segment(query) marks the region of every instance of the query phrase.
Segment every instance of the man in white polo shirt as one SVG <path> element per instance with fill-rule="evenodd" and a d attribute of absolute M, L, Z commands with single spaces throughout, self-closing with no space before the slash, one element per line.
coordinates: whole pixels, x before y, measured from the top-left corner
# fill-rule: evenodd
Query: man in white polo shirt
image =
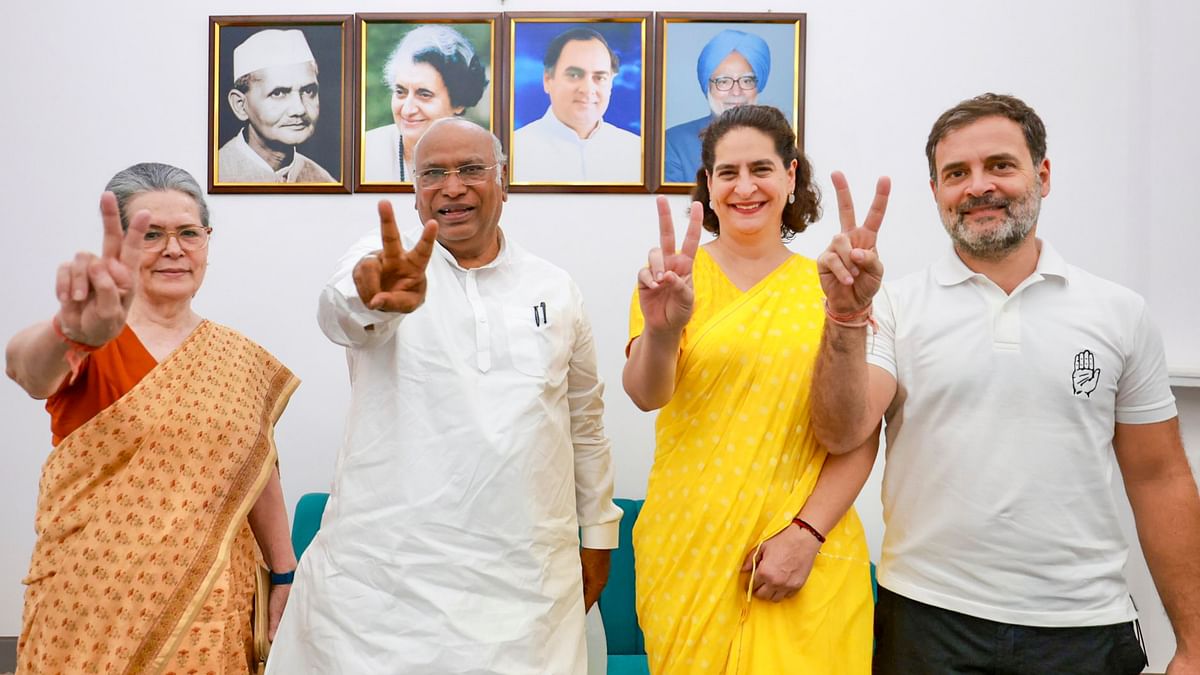
<path fill-rule="evenodd" d="M 935 202 L 954 247 L 927 270 L 880 287 L 883 269 L 874 247 L 887 191 L 882 191 L 862 227 L 855 227 L 852 207 L 842 209 L 843 229 L 818 260 L 829 313 L 814 378 L 813 425 L 818 437 L 831 448 L 858 446 L 886 420 L 887 458 L 883 487 L 885 534 L 879 572 L 880 594 L 876 618 L 876 673 L 1137 673 L 1146 665 L 1123 572 L 1128 549 L 1119 526 L 1110 484 L 1114 454 L 1134 512 L 1141 546 L 1176 634 L 1177 648 L 1168 673 L 1200 673 L 1200 498 L 1181 443 L 1161 340 L 1139 295 L 1068 264 L 1048 242 L 1035 237 L 1041 200 L 1051 191 L 1044 126 L 1034 111 L 1015 97 L 986 94 L 955 105 L 936 121 L 926 147 Z M 840 204 L 850 204 L 845 179 L 836 175 Z"/>

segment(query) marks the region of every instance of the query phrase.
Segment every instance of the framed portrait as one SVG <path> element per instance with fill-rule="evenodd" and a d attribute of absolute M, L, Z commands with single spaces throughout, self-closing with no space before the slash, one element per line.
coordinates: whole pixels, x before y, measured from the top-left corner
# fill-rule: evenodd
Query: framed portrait
<path fill-rule="evenodd" d="M 724 110 L 748 103 L 778 107 L 792 123 L 799 146 L 803 148 L 806 26 L 805 14 L 658 13 L 656 31 L 656 55 L 661 66 L 656 73 L 655 89 L 661 102 L 655 117 L 654 184 L 655 192 L 686 193 L 694 186 L 700 166 L 700 132 Z"/>
<path fill-rule="evenodd" d="M 647 157 L 654 141 L 646 125 L 652 114 L 648 75 L 653 69 L 651 42 L 652 26 L 649 13 L 593 13 L 583 14 L 505 13 L 507 57 L 505 78 L 507 107 L 505 137 L 509 155 L 509 181 L 513 192 L 646 192 L 648 187 Z"/>
<path fill-rule="evenodd" d="M 214 16 L 209 19 L 210 54 L 209 87 L 208 192 L 349 192 L 351 147 L 349 133 L 350 15 L 322 16 Z"/>
<path fill-rule="evenodd" d="M 413 149 L 430 124 L 443 117 L 462 117 L 496 134 L 499 128 L 500 88 L 496 81 L 497 63 L 502 53 L 498 30 L 500 14 L 357 14 L 356 21 L 357 96 L 355 190 L 363 192 L 411 192 L 413 188 Z"/>

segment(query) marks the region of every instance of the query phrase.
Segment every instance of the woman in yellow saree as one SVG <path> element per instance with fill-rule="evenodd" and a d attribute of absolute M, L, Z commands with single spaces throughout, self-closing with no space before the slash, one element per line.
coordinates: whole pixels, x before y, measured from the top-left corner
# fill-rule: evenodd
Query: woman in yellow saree
<path fill-rule="evenodd" d="M 702 135 L 702 160 L 708 179 L 695 189 L 688 232 L 678 253 L 666 199 L 659 199 L 661 247 L 651 251 L 632 304 L 629 355 L 623 378 L 626 391 L 642 410 L 661 409 L 656 424 L 656 451 L 645 502 L 634 531 L 638 613 L 654 675 L 866 673 L 871 669 L 872 608 L 867 542 L 852 504 L 873 464 L 876 446 L 829 457 L 810 432 L 808 395 L 812 368 L 825 316 L 815 263 L 788 250 L 784 243 L 818 216 L 818 194 L 811 182 L 811 169 L 782 113 L 766 106 L 742 106 L 723 113 Z M 698 247 L 700 224 L 718 236 L 702 248 Z"/>
<path fill-rule="evenodd" d="M 115 175 L 100 203 L 105 231 L 101 256 L 81 253 L 57 270 L 58 314 L 19 332 L 7 346 L 8 373 L 34 398 L 47 398 L 55 447 L 43 466 L 35 526 L 38 536 L 30 567 L 18 651 L 17 673 L 248 673 L 257 667 L 250 621 L 260 558 L 279 574 L 295 569 L 277 468 L 272 429 L 298 382 L 291 372 L 262 348 L 232 330 L 203 319 L 190 308 L 207 266 L 208 218 L 201 188 L 187 172 L 163 164 L 138 164 Z M 281 574 L 269 596 L 269 624 L 277 622 L 288 596 L 288 578 Z"/>

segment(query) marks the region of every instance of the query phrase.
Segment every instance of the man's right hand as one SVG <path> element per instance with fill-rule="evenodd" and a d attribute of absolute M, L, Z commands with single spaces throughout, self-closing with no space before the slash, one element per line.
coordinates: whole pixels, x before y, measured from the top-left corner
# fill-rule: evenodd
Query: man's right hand
<path fill-rule="evenodd" d="M 702 217 L 702 207 L 697 201 L 691 204 L 688 228 L 679 253 L 675 249 L 675 231 L 667 197 L 659 196 L 657 202 L 660 236 L 660 246 L 649 251 L 647 266 L 638 272 L 638 295 L 646 331 L 681 333 L 690 319 L 693 309 L 694 295 L 691 276 L 694 259 L 698 250 Z"/>
<path fill-rule="evenodd" d="M 380 200 L 378 207 L 383 248 L 364 256 L 354 268 L 353 277 L 359 297 L 368 308 L 380 311 L 410 313 L 424 303 L 427 285 L 425 271 L 432 253 L 437 231 L 437 221 L 432 219 L 426 223 L 420 239 L 411 250 L 405 251 L 401 242 L 391 204 L 386 200 Z"/>
<path fill-rule="evenodd" d="M 853 204 L 848 184 L 843 174 L 834 171 L 831 178 L 836 192 L 841 230 L 832 240 L 828 248 L 817 259 L 819 278 L 831 311 L 840 314 L 853 314 L 861 311 L 869 305 L 882 283 L 883 267 L 875 248 L 877 236 L 885 213 L 890 191 L 890 178 L 882 177 L 878 180 L 877 191 L 869 211 L 861 226 L 856 223 Z"/>

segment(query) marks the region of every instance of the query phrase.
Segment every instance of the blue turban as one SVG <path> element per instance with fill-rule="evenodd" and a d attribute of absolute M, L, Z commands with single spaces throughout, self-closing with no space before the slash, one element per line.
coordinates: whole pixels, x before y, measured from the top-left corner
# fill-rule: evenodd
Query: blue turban
<path fill-rule="evenodd" d="M 762 91 L 766 85 L 770 71 L 771 58 L 768 44 L 759 36 L 732 29 L 725 29 L 714 36 L 703 48 L 697 60 L 697 77 L 704 95 L 708 96 L 710 76 L 717 66 L 731 53 L 735 51 L 742 55 L 749 63 L 758 81 L 758 90 Z"/>

